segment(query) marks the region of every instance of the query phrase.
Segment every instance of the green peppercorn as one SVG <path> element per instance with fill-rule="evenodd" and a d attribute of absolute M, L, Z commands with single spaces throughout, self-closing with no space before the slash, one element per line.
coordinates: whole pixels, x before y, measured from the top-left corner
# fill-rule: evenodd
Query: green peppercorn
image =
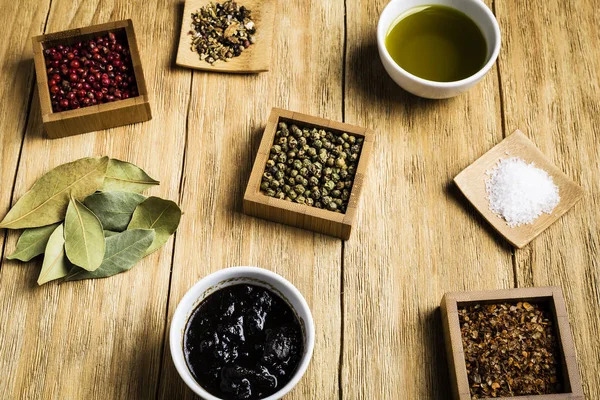
<path fill-rule="evenodd" d="M 265 181 L 263 181 L 260 186 L 262 190 L 266 190 L 270 188 L 269 182 Z"/>
<path fill-rule="evenodd" d="M 356 137 L 352 136 L 349 136 L 348 141 L 351 143 L 349 144 L 354 144 L 356 141 Z"/>
<path fill-rule="evenodd" d="M 298 203 L 301 204 L 305 204 L 306 200 L 307 199 L 303 196 L 299 196 L 294 200 Z"/>
<path fill-rule="evenodd" d="M 277 198 L 283 200 L 285 198 L 285 194 L 282 192 L 278 192 L 276 195 Z"/>
<path fill-rule="evenodd" d="M 334 189 L 336 190 L 331 191 L 331 196 L 335 198 L 340 198 L 341 194 L 341 191 L 338 189 Z"/>
<path fill-rule="evenodd" d="M 273 178 L 272 174 L 268 172 L 264 172 L 263 175 L 263 179 L 269 182 L 273 179 Z"/>
<path fill-rule="evenodd" d="M 331 167 L 333 167 L 335 164 L 335 159 L 333 157 L 329 157 L 327 160 L 327 165 Z"/>
<path fill-rule="evenodd" d="M 278 144 L 283 145 L 283 144 L 287 144 L 288 142 L 288 138 L 283 136 L 278 139 Z"/>
<path fill-rule="evenodd" d="M 343 134 L 342 132 L 341 138 L 345 141 L 349 139 L 349 135 L 345 132 Z"/>
<path fill-rule="evenodd" d="M 309 189 L 305 190 L 304 195 L 304 196 L 308 198 L 310 197 L 312 192 L 310 191 L 312 190 L 307 190 Z"/>
<path fill-rule="evenodd" d="M 285 194 L 289 193 L 291 189 L 290 185 L 287 184 L 283 185 L 282 190 Z"/>
<path fill-rule="evenodd" d="M 310 197 L 316 200 L 317 200 L 321 198 L 321 191 L 317 188 L 313 188 L 313 191 L 312 189 Z"/>
<path fill-rule="evenodd" d="M 282 121 L 278 123 L 278 128 L 281 129 L 287 129 L 287 124 L 284 122 Z"/>
<path fill-rule="evenodd" d="M 339 175 L 341 179 L 344 179 L 348 177 L 348 171 L 346 170 L 340 170 Z"/>
<path fill-rule="evenodd" d="M 275 166 L 275 161 L 271 159 L 269 159 L 268 161 L 267 159 L 266 166 L 267 168 L 271 168 L 271 167 Z"/>
<path fill-rule="evenodd" d="M 346 181 L 344 181 L 344 188 L 349 189 L 352 187 L 353 182 L 350 180 Z"/>
<path fill-rule="evenodd" d="M 329 190 L 325 188 L 322 188 L 321 191 L 321 195 L 324 196 L 328 196 L 329 194 Z"/>
<path fill-rule="evenodd" d="M 350 194 L 349 190 L 345 189 L 342 190 L 341 198 L 342 200 L 347 201 L 349 198 Z"/>
<path fill-rule="evenodd" d="M 279 162 L 284 163 L 287 161 L 287 157 L 286 154 L 283 153 L 278 155 Z"/>
<path fill-rule="evenodd" d="M 272 154 L 277 154 L 281 153 L 281 146 L 277 145 L 273 145 L 275 146 L 272 146 L 271 150 L 270 150 Z"/>
<path fill-rule="evenodd" d="M 331 197 L 327 196 L 323 196 L 321 199 L 321 202 L 324 204 L 322 205 L 328 206 L 332 201 Z"/>
<path fill-rule="evenodd" d="M 331 211 L 336 211 L 338 207 L 336 203 L 332 201 L 331 201 L 327 204 L 327 208 Z"/>
<path fill-rule="evenodd" d="M 345 187 L 345 183 L 344 181 L 340 181 L 336 183 L 335 188 L 339 190 L 341 190 L 345 188 L 346 186 Z"/>
<path fill-rule="evenodd" d="M 297 193 L 293 190 L 291 190 L 289 194 L 288 192 L 288 197 L 289 197 L 293 200 L 297 198 L 298 197 Z"/>
<path fill-rule="evenodd" d="M 339 174 L 337 173 L 332 173 L 331 178 L 331 179 L 333 182 L 337 182 L 341 179 Z"/>
<path fill-rule="evenodd" d="M 333 190 L 335 186 L 335 184 L 332 180 L 328 180 L 324 183 L 323 187 L 329 191 Z"/>
<path fill-rule="evenodd" d="M 301 137 L 298 139 L 298 143 L 300 147 L 306 146 L 307 144 L 307 139 L 305 137 Z"/>
<path fill-rule="evenodd" d="M 349 159 L 351 160 L 349 161 L 356 162 L 358 160 L 359 156 L 357 153 L 353 153 L 354 154 L 351 154 Z"/>
<path fill-rule="evenodd" d="M 321 149 L 323 144 L 321 140 L 319 139 L 318 139 L 313 142 L 313 144 L 314 148 L 319 149 Z"/>
<path fill-rule="evenodd" d="M 291 128 L 292 135 L 296 138 L 298 138 L 302 136 L 302 132 L 296 125 L 292 125 Z"/>
<path fill-rule="evenodd" d="M 270 186 L 275 189 L 276 189 L 280 186 L 280 182 L 277 180 L 273 180 L 270 182 Z"/>
<path fill-rule="evenodd" d="M 304 168 L 301 168 L 299 172 L 301 176 L 306 177 L 308 176 L 308 169 L 306 167 L 302 167 Z"/>
<path fill-rule="evenodd" d="M 319 184 L 319 179 L 317 177 L 313 176 L 309 178 L 309 183 L 311 186 L 315 186 Z"/>
<path fill-rule="evenodd" d="M 280 170 L 276 172 L 274 176 L 275 178 L 275 179 L 279 180 L 284 178 L 285 174 L 282 170 Z"/>
<path fill-rule="evenodd" d="M 323 206 L 321 202 L 317 201 L 314 204 L 315 207 L 321 209 L 323 208 Z"/>
<path fill-rule="evenodd" d="M 308 197 L 306 199 L 306 204 L 309 206 L 314 206 L 314 200 L 312 198 Z"/>
<path fill-rule="evenodd" d="M 317 155 L 317 150 L 313 147 L 309 147 L 307 151 L 307 155 L 310 157 L 313 157 Z"/>
<path fill-rule="evenodd" d="M 298 142 L 296 138 L 294 137 L 290 137 L 287 142 L 289 148 L 293 149 L 297 148 L 298 144 Z"/>
<path fill-rule="evenodd" d="M 266 192 L 265 192 L 267 196 L 274 197 L 276 193 L 275 190 L 271 189 L 267 189 Z"/>
<path fill-rule="evenodd" d="M 296 179 L 294 177 L 290 177 L 287 181 L 290 186 L 294 186 L 296 183 Z"/>
<path fill-rule="evenodd" d="M 290 176 L 293 178 L 297 176 L 299 172 L 297 171 L 299 170 L 295 169 L 290 172 Z"/>
<path fill-rule="evenodd" d="M 308 168 L 312 163 L 309 159 L 305 159 L 302 161 L 303 167 L 304 167 Z"/>
<path fill-rule="evenodd" d="M 351 164 L 348 168 L 348 173 L 352 175 L 354 175 L 356 171 L 355 167 L 352 165 Z"/>
<path fill-rule="evenodd" d="M 298 184 L 293 187 L 293 188 L 295 192 L 299 194 L 304 193 L 305 189 L 303 185 L 299 184 Z"/>

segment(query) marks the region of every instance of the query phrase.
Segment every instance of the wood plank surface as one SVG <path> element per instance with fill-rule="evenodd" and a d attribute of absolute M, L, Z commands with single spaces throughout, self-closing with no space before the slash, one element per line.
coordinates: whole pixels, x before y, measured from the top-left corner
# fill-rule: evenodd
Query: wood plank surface
<path fill-rule="evenodd" d="M 172 252 L 172 240 L 162 250 L 145 259 L 132 271 L 108 279 L 36 286 L 40 262 L 26 264 L 4 260 L 0 274 L 2 289 L 0 300 L 2 383 L 0 387 L 0 399 L 74 399 L 93 398 L 116 399 L 150 399 L 156 394 L 164 328 Z M 163 183 L 149 193 L 172 199 L 178 198 L 185 135 L 185 114 L 176 111 L 186 109 L 189 96 L 190 74 L 180 71 L 170 71 L 175 49 L 178 14 L 177 5 L 166 5 L 158 0 L 135 4 L 128 1 L 104 2 L 82 0 L 74 2 L 53 1 L 47 28 L 49 32 L 131 17 L 144 23 L 136 27 L 148 84 L 154 96 L 153 107 L 157 111 L 153 120 L 147 123 L 62 139 L 48 140 L 42 136 L 39 104 L 36 93 L 31 111 L 15 189 L 15 202 L 40 175 L 57 165 L 85 156 L 106 155 L 136 163 Z M 6 251 L 11 252 L 16 244 L 17 234 L 10 232 Z"/>
<path fill-rule="evenodd" d="M 342 385 L 345 399 L 447 399 L 450 393 L 438 305 L 445 292 L 472 289 L 510 288 L 514 285 L 510 247 L 493 232 L 459 193 L 451 180 L 463 169 L 503 138 L 497 71 L 493 68 L 482 82 L 466 94 L 449 100 L 433 101 L 417 98 L 401 90 L 386 74 L 379 60 L 375 39 L 376 18 L 388 1 L 348 0 L 345 122 L 371 128 L 376 135 L 371 168 L 367 177 L 355 235 L 344 246 L 344 314 Z"/>
<path fill-rule="evenodd" d="M 5 23 L 0 24 L 0 32 L 3 42 L 0 46 L 0 99 L 5 99 L 0 102 L 0 182 L 0 214 L 9 208 L 22 144 L 35 84 L 35 74 L 30 37 L 39 34 L 43 33 L 45 26 L 50 4 L 49 0 L 36 2 L 24 10 L 5 1 L 0 3 L 0 14 Z M 0 255 L 4 249 L 6 232 L 0 229 Z"/>
<path fill-rule="evenodd" d="M 586 193 L 582 201 L 526 248 L 515 253 L 518 286 L 537 286 L 556 285 L 563 287 L 586 397 L 590 400 L 600 398 L 600 271 L 599 267 L 600 235 L 600 167 L 598 155 L 600 139 L 600 60 L 598 49 L 600 38 L 598 3 L 593 0 L 569 1 L 551 0 L 524 3 L 505 0 L 497 2 L 497 10 L 504 41 L 499 63 L 505 113 L 505 124 L 508 131 L 518 128 L 524 131 L 557 166 L 583 187 Z"/>
<path fill-rule="evenodd" d="M 313 359 L 303 380 L 286 399 L 337 399 L 341 314 L 340 306 L 341 240 L 258 219 L 241 214 L 243 195 L 266 122 L 273 106 L 329 118 L 340 120 L 342 107 L 343 27 L 343 1 L 294 0 L 277 3 L 272 67 L 269 72 L 253 76 L 216 75 L 204 72 L 193 72 L 192 97 L 188 114 L 188 132 L 183 194 L 181 201 L 185 214 L 177 234 L 169 308 L 169 321 L 181 297 L 195 282 L 209 273 L 229 266 L 252 265 L 275 271 L 291 281 L 304 295 L 311 308 L 317 329 Z M 175 371 L 169 351 L 165 346 L 160 393 L 161 400 L 194 398 Z"/>
<path fill-rule="evenodd" d="M 600 192 L 598 148 L 600 141 L 600 58 L 596 49 L 600 36 L 600 18 L 595 0 L 485 1 L 498 14 L 503 42 L 498 63 L 476 88 L 452 100 L 433 101 L 416 98 L 399 89 L 381 67 L 375 41 L 376 19 L 388 0 L 289 0 L 277 2 L 272 61 L 269 73 L 236 76 L 193 71 L 174 66 L 184 2 L 176 0 L 43 0 L 0 0 L 0 31 L 5 39 L 0 45 L 0 146 L 0 215 L 4 213 L 46 170 L 84 156 L 106 155 L 134 162 L 163 184 L 148 193 L 179 201 L 185 214 L 174 240 L 130 271 L 108 279 L 36 286 L 41 261 L 26 264 L 5 259 L 15 249 L 18 233 L 0 231 L 0 399 L 195 399 L 174 370 L 165 334 L 178 301 L 195 282 L 213 271 L 233 265 L 256 265 L 282 274 L 301 290 L 312 309 L 317 335 L 313 360 L 301 384 L 285 399 L 449 399 L 450 391 L 438 304 L 446 291 L 560 285 L 564 290 L 586 399 L 600 399 L 600 295 L 599 282 Z M 268 115 L 274 106 L 374 129 L 376 138 L 354 234 L 349 242 L 242 215 L 242 198 Z M 43 138 L 38 97 L 34 92 L 30 36 L 124 18 L 133 18 L 152 103 L 153 121 L 79 136 L 52 140 Z M 587 191 L 583 200 L 523 250 L 515 251 L 482 218 L 452 184 L 453 177 L 518 127 L 559 167 Z"/>

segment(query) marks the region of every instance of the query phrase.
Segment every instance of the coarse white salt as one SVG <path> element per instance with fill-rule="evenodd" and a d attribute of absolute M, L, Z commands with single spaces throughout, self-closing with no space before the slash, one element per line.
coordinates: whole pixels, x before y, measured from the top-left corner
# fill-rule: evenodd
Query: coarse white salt
<path fill-rule="evenodd" d="M 531 224 L 543 213 L 551 214 L 560 201 L 559 190 L 548 173 L 542 169 L 535 167 L 534 163 L 527 164 L 522 158 L 515 157 L 502 159 L 490 170 L 486 171 L 486 190 L 490 210 L 504 219 L 510 227 L 516 227 L 525 224 Z"/>

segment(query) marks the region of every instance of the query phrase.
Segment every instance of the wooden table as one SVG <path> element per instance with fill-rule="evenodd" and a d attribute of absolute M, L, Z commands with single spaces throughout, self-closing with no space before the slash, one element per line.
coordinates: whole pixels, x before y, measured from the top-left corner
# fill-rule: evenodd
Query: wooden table
<path fill-rule="evenodd" d="M 175 238 L 128 273 L 102 280 L 36 286 L 39 262 L 25 265 L 5 258 L 15 247 L 18 234 L 0 231 L 2 262 L 0 269 L 0 399 L 193 399 L 171 363 L 166 335 L 173 310 L 189 286 L 209 273 L 232 265 L 256 265 L 284 275 L 303 292 L 312 309 L 317 329 L 315 352 L 309 371 L 288 399 L 448 399 L 449 388 L 438 304 L 446 291 L 556 285 L 564 289 L 586 396 L 590 400 L 600 398 L 600 163 L 598 157 L 600 138 L 600 17 L 595 0 L 486 0 L 499 19 L 503 42 L 499 61 L 485 79 L 467 94 L 447 101 L 420 100 L 402 91 L 386 75 L 378 58 L 375 41 L 376 20 L 387 0 L 281 0 L 278 5 L 272 69 L 266 74 L 239 76 L 204 73 L 173 67 L 183 3 L 152 0 L 41 0 L 1 1 L 0 90 L 0 215 L 24 193 L 40 175 L 56 165 L 85 156 L 106 155 L 135 162 L 163 183 L 149 193 L 179 201 L 185 214 Z M 266 118 L 273 105 L 371 128 L 378 134 L 354 236 L 347 242 L 241 215 L 241 201 Z M 42 136 L 38 96 L 35 92 L 30 36 L 128 17 L 134 18 L 153 104 L 154 117 L 151 122 L 51 141 Z M 576 207 L 523 250 L 515 251 L 490 228 L 452 185 L 452 177 L 515 129 L 520 128 L 564 171 L 586 189 L 587 195 Z"/>

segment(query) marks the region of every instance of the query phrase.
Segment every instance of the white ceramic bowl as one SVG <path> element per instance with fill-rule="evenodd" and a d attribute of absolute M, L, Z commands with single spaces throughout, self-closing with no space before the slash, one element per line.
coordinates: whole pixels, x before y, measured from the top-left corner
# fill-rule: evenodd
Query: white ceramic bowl
<path fill-rule="evenodd" d="M 491 68 L 499 55 L 501 37 L 498 22 L 489 8 L 480 0 L 392 0 L 385 8 L 380 17 L 377 29 L 377 39 L 379 54 L 386 71 L 397 84 L 407 91 L 421 97 L 436 99 L 449 98 L 465 92 L 478 83 Z M 385 45 L 385 39 L 389 29 L 400 15 L 413 8 L 427 5 L 441 5 L 455 8 L 470 17 L 478 26 L 484 35 L 487 45 L 487 63 L 475 74 L 462 80 L 451 82 L 438 82 L 420 78 L 408 72 L 397 65 L 390 55 Z"/>
<path fill-rule="evenodd" d="M 304 337 L 304 353 L 297 369 L 289 383 L 272 395 L 263 400 L 274 400 L 279 399 L 290 391 L 298 383 L 305 372 L 311 359 L 314 346 L 314 340 L 315 336 L 313 319 L 309 307 L 301 293 L 288 281 L 276 273 L 256 267 L 232 267 L 218 271 L 207 276 L 194 285 L 184 296 L 180 302 L 175 312 L 171 323 L 169 339 L 172 358 L 176 368 L 181 377 L 190 389 L 206 400 L 222 400 L 210 394 L 198 384 L 191 374 L 187 366 L 183 351 L 183 338 L 187 322 L 192 312 L 201 301 L 218 289 L 237 284 L 247 283 L 265 287 L 277 294 L 288 303 L 295 312 L 301 324 Z"/>

